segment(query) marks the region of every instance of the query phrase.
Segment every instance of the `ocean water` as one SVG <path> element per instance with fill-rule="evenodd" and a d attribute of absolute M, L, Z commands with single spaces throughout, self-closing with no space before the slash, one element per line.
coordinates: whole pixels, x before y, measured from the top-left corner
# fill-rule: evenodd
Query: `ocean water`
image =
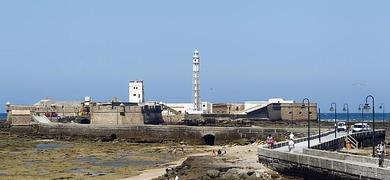
<path fill-rule="evenodd" d="M 349 120 L 352 122 L 360 122 L 363 120 L 369 122 L 373 121 L 372 120 L 372 113 L 363 113 L 363 117 L 361 113 L 349 113 Z M 390 121 L 390 113 L 384 113 L 386 114 L 379 113 L 375 113 L 375 121 L 379 122 L 386 121 Z M 335 117 L 334 113 L 321 113 L 320 116 L 321 121 L 332 121 L 336 118 Z M 337 113 L 337 120 L 342 121 L 347 121 L 347 114 L 345 113 Z"/>
<path fill-rule="evenodd" d="M 6 120 L 7 114 L 5 113 L 0 113 L 0 121 L 5 121 Z"/>

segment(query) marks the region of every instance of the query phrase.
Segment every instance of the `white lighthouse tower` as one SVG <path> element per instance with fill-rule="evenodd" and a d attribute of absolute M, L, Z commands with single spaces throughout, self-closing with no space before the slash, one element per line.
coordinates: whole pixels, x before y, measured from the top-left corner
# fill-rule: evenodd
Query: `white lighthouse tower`
<path fill-rule="evenodd" d="M 200 66 L 199 51 L 196 49 L 195 49 L 193 57 L 193 101 L 194 111 L 201 111 L 200 91 Z"/>

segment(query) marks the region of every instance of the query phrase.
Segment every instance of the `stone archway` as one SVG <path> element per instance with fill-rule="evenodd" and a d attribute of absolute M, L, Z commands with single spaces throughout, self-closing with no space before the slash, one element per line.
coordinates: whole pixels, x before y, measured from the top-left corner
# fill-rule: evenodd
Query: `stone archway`
<path fill-rule="evenodd" d="M 82 119 L 81 121 L 80 119 L 80 124 L 91 124 L 90 120 L 88 119 Z"/>
<path fill-rule="evenodd" d="M 211 134 L 207 134 L 203 136 L 204 143 L 207 145 L 213 146 L 215 143 L 215 135 Z"/>

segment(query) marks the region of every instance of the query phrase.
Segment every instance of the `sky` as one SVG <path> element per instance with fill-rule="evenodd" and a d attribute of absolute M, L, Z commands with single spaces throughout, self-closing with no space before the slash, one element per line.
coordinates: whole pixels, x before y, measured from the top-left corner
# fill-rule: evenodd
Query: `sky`
<path fill-rule="evenodd" d="M 32 104 L 46 97 L 58 100 L 83 100 L 84 96 L 90 96 L 96 101 L 107 101 L 115 97 L 127 102 L 129 80 L 143 80 L 145 84 L 145 97 L 147 101 L 180 102 L 192 102 L 192 57 L 194 48 L 198 48 L 200 52 L 201 74 L 201 100 L 212 102 L 240 102 L 278 97 L 300 101 L 307 96 L 312 102 L 317 102 L 322 112 L 328 112 L 331 102 L 336 102 L 339 110 L 344 103 L 348 103 L 351 112 L 356 111 L 358 104 L 363 103 L 367 95 L 372 94 L 375 98 L 376 107 L 381 103 L 390 105 L 389 87 L 390 67 L 390 1 L 337 0 L 319 1 L 304 0 L 290 1 L 241 1 L 217 0 L 183 1 L 179 0 L 155 1 L 147 0 L 139 1 L 58 0 L 54 1 L 2 0 L 0 4 L 0 83 L 0 112 L 4 112 L 4 104 L 8 101 L 14 104 Z"/>

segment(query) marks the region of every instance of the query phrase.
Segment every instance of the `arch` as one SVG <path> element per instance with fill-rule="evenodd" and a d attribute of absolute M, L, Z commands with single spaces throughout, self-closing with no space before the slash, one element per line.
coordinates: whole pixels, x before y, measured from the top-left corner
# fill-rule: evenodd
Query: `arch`
<path fill-rule="evenodd" d="M 203 139 L 206 145 L 208 145 L 213 146 L 215 143 L 215 135 L 211 134 L 207 134 L 203 136 Z"/>
<path fill-rule="evenodd" d="M 80 124 L 91 124 L 91 121 L 88 119 L 82 119 L 81 121 L 80 119 Z"/>
<path fill-rule="evenodd" d="M 110 138 L 112 141 L 116 139 L 117 139 L 117 135 L 116 134 L 112 134 L 111 133 Z"/>

